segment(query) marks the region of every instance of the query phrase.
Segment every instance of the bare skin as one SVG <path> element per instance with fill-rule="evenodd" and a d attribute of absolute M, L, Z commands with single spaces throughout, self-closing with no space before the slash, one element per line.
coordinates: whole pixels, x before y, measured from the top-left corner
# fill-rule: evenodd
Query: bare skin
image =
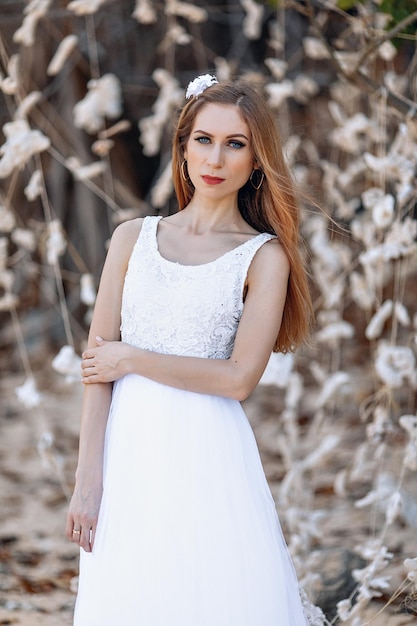
<path fill-rule="evenodd" d="M 289 271 L 288 260 L 276 239 L 264 244 L 256 254 L 248 272 L 245 304 L 231 357 L 226 360 L 165 355 L 142 350 L 119 341 L 120 315 L 123 283 L 130 255 L 141 229 L 142 219 L 120 225 L 115 231 L 103 271 L 88 342 L 82 363 L 82 380 L 85 386 L 80 437 L 80 448 L 75 487 L 68 514 L 66 533 L 69 539 L 90 552 L 93 548 L 102 491 L 102 474 L 104 435 L 111 398 L 112 383 L 127 374 L 137 374 L 176 388 L 243 400 L 251 393 L 263 373 L 272 350 L 281 322 L 286 296 Z M 249 130 L 236 106 L 208 104 L 198 113 L 185 153 L 189 174 L 195 187 L 195 193 L 189 205 L 183 211 L 159 221 L 157 237 L 160 254 L 165 258 L 184 264 L 197 265 L 211 261 L 258 234 L 241 217 L 237 204 L 237 194 L 255 166 Z"/>

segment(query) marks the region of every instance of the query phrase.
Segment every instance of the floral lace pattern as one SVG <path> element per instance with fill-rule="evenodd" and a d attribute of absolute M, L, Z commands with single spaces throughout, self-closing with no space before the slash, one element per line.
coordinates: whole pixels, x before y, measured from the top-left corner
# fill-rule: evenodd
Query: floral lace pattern
<path fill-rule="evenodd" d="M 231 354 L 237 329 L 243 310 L 243 290 L 248 268 L 258 249 L 275 236 L 265 233 L 259 234 L 211 262 L 199 265 L 185 265 L 167 260 L 159 254 L 156 233 L 160 216 L 149 216 L 144 219 L 141 231 L 130 258 L 123 291 L 121 333 L 123 341 L 135 346 L 161 353 L 211 358 L 227 359 Z"/>

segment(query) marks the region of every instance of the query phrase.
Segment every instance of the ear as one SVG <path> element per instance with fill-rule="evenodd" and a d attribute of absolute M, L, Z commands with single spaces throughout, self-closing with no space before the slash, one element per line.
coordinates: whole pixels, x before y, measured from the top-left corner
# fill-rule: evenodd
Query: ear
<path fill-rule="evenodd" d="M 187 152 L 185 149 L 183 152 L 183 156 L 184 160 L 187 160 Z"/>

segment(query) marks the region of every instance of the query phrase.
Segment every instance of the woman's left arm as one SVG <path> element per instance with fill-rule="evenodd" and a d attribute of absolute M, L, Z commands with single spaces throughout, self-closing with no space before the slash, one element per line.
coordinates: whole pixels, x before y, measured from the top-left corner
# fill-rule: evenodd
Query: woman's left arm
<path fill-rule="evenodd" d="M 108 342 L 98 338 L 97 348 L 90 348 L 84 352 L 82 365 L 83 383 L 88 384 L 110 382 L 130 373 L 138 374 L 166 385 L 195 392 L 217 395 L 243 400 L 247 398 L 260 380 L 269 358 L 279 330 L 286 298 L 289 272 L 289 264 L 286 256 L 278 242 L 274 239 L 262 246 L 255 256 L 249 269 L 247 280 L 247 292 L 244 308 L 237 332 L 233 352 L 228 360 L 168 355 L 140 349 L 121 342 Z"/>

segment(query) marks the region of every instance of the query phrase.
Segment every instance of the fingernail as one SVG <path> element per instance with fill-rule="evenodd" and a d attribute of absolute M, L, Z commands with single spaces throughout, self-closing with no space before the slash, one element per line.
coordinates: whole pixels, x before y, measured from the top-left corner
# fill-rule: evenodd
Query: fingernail
<path fill-rule="evenodd" d="M 98 336 L 96 338 L 97 341 L 103 341 L 102 337 Z"/>

